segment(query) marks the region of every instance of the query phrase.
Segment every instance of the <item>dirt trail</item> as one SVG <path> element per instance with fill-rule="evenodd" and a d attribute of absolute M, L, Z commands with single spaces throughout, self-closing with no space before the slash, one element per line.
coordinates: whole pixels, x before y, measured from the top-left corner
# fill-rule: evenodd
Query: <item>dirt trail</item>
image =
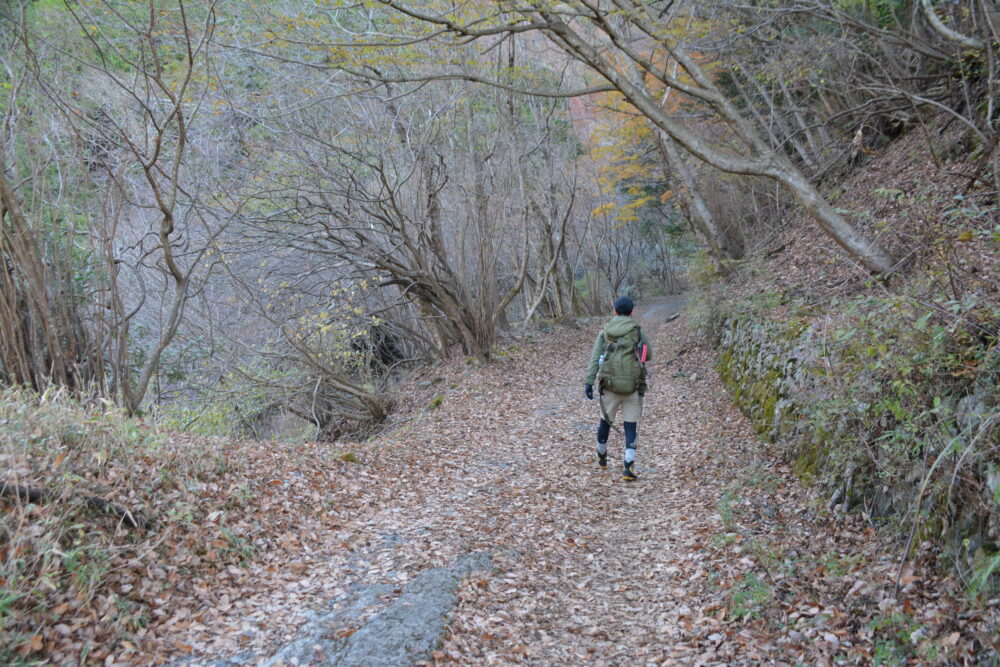
<path fill-rule="evenodd" d="M 690 582 L 678 578 L 701 558 L 692 547 L 717 526 L 716 512 L 721 487 L 691 474 L 722 442 L 750 435 L 717 386 L 708 392 L 662 365 L 654 376 L 639 437 L 638 484 L 621 481 L 622 434 L 614 431 L 610 442 L 611 464 L 604 472 L 594 462 L 594 432 L 598 415 L 596 403 L 582 399 L 582 377 L 598 322 L 572 339 L 553 368 L 546 364 L 544 380 L 497 411 L 484 430 L 472 414 L 461 443 L 441 443 L 443 456 L 455 462 L 457 479 L 430 492 L 407 523 L 462 533 L 463 551 L 492 550 L 498 570 L 464 590 L 462 605 L 451 624 L 452 636 L 438 658 L 572 664 L 581 659 L 599 657 L 618 664 L 639 656 L 687 655 L 689 647 L 675 647 L 687 634 L 681 618 L 693 615 Z M 673 352 L 669 334 L 660 325 L 678 310 L 679 300 L 665 298 L 637 313 L 662 364 Z M 470 408 L 496 408 L 495 393 L 486 385 Z M 398 515 L 398 507 L 385 510 L 382 521 Z"/>
<path fill-rule="evenodd" d="M 397 664 L 426 661 L 438 664 L 736 664 L 779 659 L 823 662 L 827 654 L 861 662 L 870 656 L 871 634 L 850 626 L 850 614 L 832 605 L 873 591 L 855 584 L 851 574 L 866 566 L 860 559 L 845 566 L 843 578 L 808 589 L 794 574 L 806 549 L 858 534 L 818 520 L 806 509 L 807 497 L 783 467 L 761 453 L 748 421 L 734 409 L 713 371 L 710 352 L 696 347 L 669 365 L 681 345 L 683 321 L 661 324 L 680 307 L 676 300 L 661 300 L 636 311 L 654 342 L 651 386 L 640 427 L 636 483 L 621 481 L 622 434 L 612 431 L 608 470 L 599 470 L 593 457 L 598 405 L 583 398 L 582 375 L 602 319 L 524 339 L 505 349 L 489 367 L 451 363 L 412 404 L 440 392 L 441 406 L 400 424 L 386 435 L 357 449 L 365 465 L 353 467 L 353 499 L 329 510 L 320 527 L 298 537 L 304 545 L 302 562 L 259 568 L 258 593 L 238 601 L 211 627 L 196 628 L 180 639 L 221 664 L 316 664 Z M 374 632 L 405 612 L 422 631 Z M 738 481 L 751 465 L 758 482 Z M 445 582 L 425 598 L 427 580 Z M 489 565 L 455 569 L 472 558 Z M 364 655 L 369 662 L 348 660 L 346 655 Z M 183 664 L 207 664 L 200 657 Z"/>
<path fill-rule="evenodd" d="M 708 658 L 713 651 L 695 640 L 703 628 L 693 625 L 703 607 L 698 592 L 708 573 L 701 565 L 705 538 L 722 530 L 717 510 L 728 477 L 720 467 L 722 449 L 737 440 L 752 442 L 751 432 L 712 378 L 686 377 L 663 365 L 676 350 L 662 322 L 676 311 L 676 301 L 654 303 L 638 317 L 653 340 L 657 359 L 640 429 L 637 465 L 641 480 L 633 484 L 621 481 L 622 434 L 612 432 L 608 471 L 602 471 L 593 463 L 593 434 L 598 416 L 596 404 L 581 399 L 583 370 L 588 355 L 585 349 L 568 359 L 556 374 L 558 380 L 541 389 L 529 403 L 546 406 L 527 427 L 514 429 L 520 438 L 538 445 L 536 456 L 525 450 L 516 474 L 504 481 L 518 495 L 534 497 L 524 514 L 511 517 L 510 537 L 520 537 L 518 548 L 495 579 L 504 581 L 464 604 L 453 626 L 452 644 L 464 654 L 477 650 L 464 631 L 479 628 L 497 636 L 476 655 L 543 664 L 572 664 L 586 659 L 618 664 Z"/>

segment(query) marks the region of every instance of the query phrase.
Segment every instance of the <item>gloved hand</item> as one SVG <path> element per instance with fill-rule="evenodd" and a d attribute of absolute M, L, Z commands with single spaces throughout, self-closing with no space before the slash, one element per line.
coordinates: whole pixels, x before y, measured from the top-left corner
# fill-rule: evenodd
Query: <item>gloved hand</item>
<path fill-rule="evenodd" d="M 585 384 L 585 388 L 584 392 L 585 396 L 588 400 L 593 400 L 593 388 L 592 384 Z"/>

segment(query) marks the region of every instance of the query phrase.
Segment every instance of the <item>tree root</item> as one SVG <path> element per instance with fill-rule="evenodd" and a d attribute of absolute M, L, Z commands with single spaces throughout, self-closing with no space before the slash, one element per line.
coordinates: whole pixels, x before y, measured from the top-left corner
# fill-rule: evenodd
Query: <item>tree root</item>
<path fill-rule="evenodd" d="M 141 514 L 118 504 L 96 496 L 89 496 L 77 495 L 72 497 L 79 498 L 86 506 L 103 514 L 114 516 L 121 522 L 134 529 L 147 530 L 152 527 L 152 521 Z M 55 499 L 59 497 L 50 490 L 7 482 L 3 482 L 0 486 L 0 497 L 11 497 L 23 502 L 39 503 Z"/>

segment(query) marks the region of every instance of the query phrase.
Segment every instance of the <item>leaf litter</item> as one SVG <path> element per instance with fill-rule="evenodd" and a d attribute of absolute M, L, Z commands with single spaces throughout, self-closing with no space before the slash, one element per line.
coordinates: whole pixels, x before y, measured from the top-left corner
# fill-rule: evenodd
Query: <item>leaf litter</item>
<path fill-rule="evenodd" d="M 996 600 L 975 608 L 963 597 L 960 582 L 929 569 L 920 554 L 906 570 L 900 593 L 894 589 L 899 554 L 863 517 L 831 517 L 811 490 L 800 485 L 774 451 L 756 440 L 751 424 L 733 407 L 714 372 L 712 355 L 679 320 L 660 326 L 647 321 L 657 355 L 639 438 L 636 484 L 620 481 L 621 433 L 612 432 L 608 471 L 597 469 L 592 450 L 598 407 L 582 397 L 582 376 L 599 319 L 515 338 L 496 363 L 486 366 L 454 360 L 411 379 L 401 393 L 399 414 L 386 432 L 366 442 L 329 444 L 219 443 L 172 435 L 173 447 L 222 456 L 232 464 L 180 490 L 141 495 L 150 514 L 173 517 L 160 528 L 111 553 L 112 568 L 99 593 L 84 604 L 68 595 L 53 601 L 20 652 L 55 664 L 199 664 L 235 656 L 248 665 L 268 659 L 320 610 L 350 607 L 364 587 L 379 587 L 369 606 L 335 618 L 325 637 L 346 639 L 399 596 L 416 575 L 479 551 L 493 554 L 493 572 L 476 572 L 463 581 L 442 645 L 427 656 L 427 664 L 861 664 L 891 658 L 917 663 L 961 663 L 995 654 Z M 135 607 L 132 627 L 115 621 L 126 601 Z M 344 452 L 355 454 L 360 464 L 344 461 Z"/>

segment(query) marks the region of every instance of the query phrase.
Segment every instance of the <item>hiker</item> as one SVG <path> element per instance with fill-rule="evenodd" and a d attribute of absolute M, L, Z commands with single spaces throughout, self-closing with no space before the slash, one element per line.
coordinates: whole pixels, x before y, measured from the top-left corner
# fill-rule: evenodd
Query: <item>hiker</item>
<path fill-rule="evenodd" d="M 623 480 L 634 481 L 638 478 L 633 468 L 636 454 L 637 427 L 642 415 L 643 397 L 647 389 L 645 365 L 652 357 L 651 346 L 636 320 L 631 317 L 634 306 L 633 301 L 627 296 L 620 296 L 613 304 L 615 315 L 598 335 L 594 345 L 585 380 L 585 398 L 593 400 L 594 381 L 599 380 L 598 389 L 601 416 L 597 433 L 597 463 L 602 470 L 607 468 L 607 443 L 611 427 L 620 408 L 624 424 L 625 450 Z"/>

